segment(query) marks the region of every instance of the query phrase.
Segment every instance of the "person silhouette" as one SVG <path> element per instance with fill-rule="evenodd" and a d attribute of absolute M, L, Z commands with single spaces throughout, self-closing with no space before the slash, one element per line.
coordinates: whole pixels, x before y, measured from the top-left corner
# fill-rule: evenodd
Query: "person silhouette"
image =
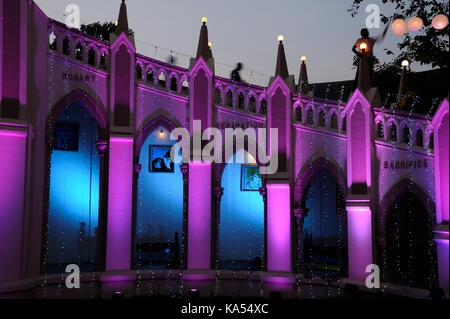
<path fill-rule="evenodd" d="M 364 28 L 360 31 L 361 38 L 357 39 L 355 43 L 352 48 L 352 52 L 356 54 L 358 57 L 362 57 L 362 54 L 366 54 L 368 59 L 369 70 L 370 78 L 373 82 L 373 69 L 375 62 L 375 57 L 373 53 L 374 46 L 376 42 L 381 42 L 385 38 L 388 28 L 390 24 L 388 22 L 382 34 L 376 37 L 370 37 L 368 29 Z M 366 43 L 366 49 L 363 51 L 359 48 L 362 43 Z M 357 70 L 356 74 L 355 83 L 355 87 L 357 82 L 359 70 Z"/>
<path fill-rule="evenodd" d="M 243 66 L 241 62 L 237 63 L 236 68 L 232 71 L 231 76 L 231 80 L 234 82 L 241 82 L 240 74 L 239 73 Z"/>

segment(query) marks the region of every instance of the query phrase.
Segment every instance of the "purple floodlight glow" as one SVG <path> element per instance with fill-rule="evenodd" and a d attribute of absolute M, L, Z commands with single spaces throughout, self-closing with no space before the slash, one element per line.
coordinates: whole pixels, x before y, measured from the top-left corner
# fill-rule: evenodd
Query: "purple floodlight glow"
<path fill-rule="evenodd" d="M 2 128 L 0 131 L 0 201 L 0 242 L 3 243 L 0 247 L 0 281 L 15 280 L 19 280 L 20 271 L 22 224 L 23 220 L 22 216 L 24 189 L 26 146 L 26 131 L 21 131 L 17 129 L 6 130 Z"/>
<path fill-rule="evenodd" d="M 107 228 L 107 241 L 106 270 L 130 269 L 131 249 L 132 213 L 133 148 L 133 139 L 129 137 L 123 137 L 115 136 L 110 138 L 109 173 L 108 213 Z"/>
<path fill-rule="evenodd" d="M 211 221 L 211 163 L 195 163 L 191 162 L 189 165 L 189 194 L 188 217 L 188 269 L 210 269 Z"/>
<path fill-rule="evenodd" d="M 366 266 L 373 263 L 372 250 L 372 234 L 371 211 L 369 206 L 347 206 L 348 230 L 348 241 L 349 271 L 349 278 L 359 280 L 365 279 L 367 275 L 365 271 Z"/>
<path fill-rule="evenodd" d="M 274 271 L 289 272 L 291 269 L 291 239 L 290 233 L 291 229 L 290 218 L 290 186 L 287 184 L 267 184 L 267 237 L 268 271 Z"/>

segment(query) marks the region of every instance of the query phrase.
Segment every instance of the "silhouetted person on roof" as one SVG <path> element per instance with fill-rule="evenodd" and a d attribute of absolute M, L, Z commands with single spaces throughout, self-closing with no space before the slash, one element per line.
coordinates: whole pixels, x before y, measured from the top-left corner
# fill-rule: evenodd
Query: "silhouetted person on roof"
<path fill-rule="evenodd" d="M 368 29 L 364 28 L 360 30 L 361 37 L 357 40 L 351 50 L 359 57 L 361 57 L 363 53 L 360 49 L 360 44 L 365 43 L 367 47 L 364 51 L 368 58 L 369 69 L 370 75 L 371 80 L 373 81 L 373 69 L 375 61 L 375 58 L 373 54 L 373 50 L 374 46 L 377 41 L 381 41 L 385 38 L 388 28 L 390 24 L 388 22 L 382 34 L 376 37 L 369 37 L 369 33 Z M 356 73 L 355 84 L 355 88 L 358 79 L 358 75 L 359 69 Z"/>
<path fill-rule="evenodd" d="M 231 76 L 231 80 L 234 82 L 241 82 L 241 80 L 239 72 L 242 68 L 242 63 L 238 62 L 240 63 L 237 63 L 236 68 L 232 71 Z"/>

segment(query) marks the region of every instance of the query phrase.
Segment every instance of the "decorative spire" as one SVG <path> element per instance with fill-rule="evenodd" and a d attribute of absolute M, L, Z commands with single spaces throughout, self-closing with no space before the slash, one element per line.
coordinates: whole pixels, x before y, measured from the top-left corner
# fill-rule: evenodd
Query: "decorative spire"
<path fill-rule="evenodd" d="M 127 36 L 129 35 L 129 31 L 127 15 L 127 10 L 125 2 L 125 0 L 122 0 L 122 3 L 121 3 L 119 15 L 116 30 L 116 35 L 119 36 L 123 31 Z"/>
<path fill-rule="evenodd" d="M 301 58 L 301 64 L 299 78 L 298 86 L 298 90 L 300 93 L 301 94 L 306 95 L 310 91 L 308 83 L 307 69 L 306 66 L 306 58 L 307 57 L 303 56 Z"/>
<path fill-rule="evenodd" d="M 202 19 L 202 24 L 199 38 L 197 54 L 196 58 L 197 60 L 200 56 L 201 57 L 206 61 L 208 61 L 210 57 L 211 59 L 212 57 L 212 53 L 211 49 L 209 45 L 208 36 L 208 30 L 206 25 L 207 19 L 208 18 L 204 17 Z"/>
<path fill-rule="evenodd" d="M 283 79 L 286 80 L 289 76 L 287 65 L 284 48 L 283 44 L 284 38 L 285 37 L 281 35 L 279 36 L 278 37 L 279 44 L 278 46 L 277 61 L 276 65 L 275 76 L 279 76 Z"/>

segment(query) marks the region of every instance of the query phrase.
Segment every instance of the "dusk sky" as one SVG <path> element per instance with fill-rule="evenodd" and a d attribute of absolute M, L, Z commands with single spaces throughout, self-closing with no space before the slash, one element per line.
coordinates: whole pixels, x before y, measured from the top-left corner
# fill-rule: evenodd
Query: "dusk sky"
<path fill-rule="evenodd" d="M 351 47 L 359 36 L 360 29 L 365 26 L 366 14 L 364 10 L 369 3 L 380 4 L 381 12 L 394 13 L 390 8 L 382 4 L 380 0 L 373 0 L 364 2 L 358 15 L 352 18 L 348 11 L 353 0 L 280 0 L 276 1 L 260 0 L 127 0 L 129 25 L 135 32 L 137 52 L 155 58 L 154 44 L 158 45 L 157 58 L 165 61 L 170 52 L 166 48 L 179 54 L 178 64 L 187 68 L 188 58 L 181 55 L 195 56 L 201 23 L 201 17 L 206 16 L 208 21 L 209 38 L 213 45 L 212 49 L 216 64 L 216 74 L 228 77 L 235 62 L 242 62 L 246 71 L 242 75 L 243 79 L 249 80 L 250 69 L 254 71 L 251 82 L 257 84 L 264 84 L 266 76 L 274 75 L 277 49 L 277 36 L 282 33 L 285 37 L 285 48 L 290 73 L 298 77 L 301 56 L 306 55 L 310 83 L 353 79 L 355 71 L 352 67 L 352 56 Z M 37 0 L 35 1 L 48 16 L 63 22 L 66 5 L 73 3 L 80 6 L 82 24 L 98 21 L 117 21 L 121 0 Z M 384 47 L 396 52 L 396 44 L 403 40 L 390 29 L 384 41 L 375 47 L 375 53 L 382 62 L 392 60 L 384 52 Z M 414 63 L 410 67 L 414 71 L 430 68 Z M 381 25 L 381 29 L 370 29 L 371 35 L 379 35 L 385 26 Z"/>

